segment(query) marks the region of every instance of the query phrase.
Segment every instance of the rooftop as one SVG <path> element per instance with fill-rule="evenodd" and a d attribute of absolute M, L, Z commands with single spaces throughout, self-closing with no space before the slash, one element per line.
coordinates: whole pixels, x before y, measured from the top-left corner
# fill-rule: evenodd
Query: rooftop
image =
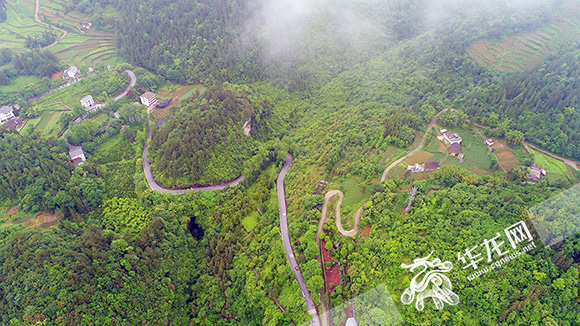
<path fill-rule="evenodd" d="M 87 95 L 85 96 L 79 101 L 84 102 L 88 101 L 93 100 L 92 96 L 91 95 Z"/>
<path fill-rule="evenodd" d="M 13 110 L 14 109 L 10 106 L 5 106 L 1 108 L 0 109 L 0 113 L 7 114 L 12 112 Z"/>
<path fill-rule="evenodd" d="M 4 128 L 7 129 L 18 129 L 21 124 L 22 124 L 24 120 L 20 119 L 11 119 L 4 124 Z"/>
<path fill-rule="evenodd" d="M 452 153 L 459 154 L 461 151 L 461 145 L 458 143 L 452 143 L 449 148 L 449 151 Z"/>
<path fill-rule="evenodd" d="M 451 142 L 458 141 L 460 142 L 462 139 L 458 133 L 456 132 L 450 131 L 448 131 L 444 133 L 444 135 L 447 139 L 451 141 Z"/>
<path fill-rule="evenodd" d="M 69 156 L 70 154 L 71 158 L 74 158 L 84 154 L 84 152 L 81 146 L 70 145 L 69 152 Z"/>
<path fill-rule="evenodd" d="M 146 92 L 142 95 L 140 96 L 147 99 L 150 99 L 156 96 L 156 94 L 152 92 L 148 91 L 149 92 Z"/>
<path fill-rule="evenodd" d="M 424 165 L 427 170 L 434 170 L 439 169 L 440 166 L 438 161 L 425 161 Z"/>

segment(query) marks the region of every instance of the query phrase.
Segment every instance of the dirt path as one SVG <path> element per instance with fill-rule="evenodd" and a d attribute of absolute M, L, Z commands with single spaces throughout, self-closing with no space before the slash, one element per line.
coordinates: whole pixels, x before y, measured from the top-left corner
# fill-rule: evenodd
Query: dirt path
<path fill-rule="evenodd" d="M 426 131 L 420 144 L 417 148 L 393 163 L 387 167 L 383 173 L 381 178 L 381 182 L 384 182 L 389 171 L 409 157 L 415 154 L 421 150 L 425 144 L 426 138 L 429 132 L 435 125 L 438 117 L 443 113 L 449 110 L 453 111 L 455 109 L 445 109 L 437 113 L 437 114 L 432 120 L 428 126 L 427 131 Z M 355 226 L 356 228 L 356 224 L 355 222 Z"/>
<path fill-rule="evenodd" d="M 39 10 L 40 5 L 39 0 L 35 0 L 35 9 L 34 18 L 36 22 L 40 24 L 51 28 L 60 31 L 62 34 L 55 42 L 50 45 L 46 46 L 41 49 L 46 49 L 54 46 L 68 35 L 68 32 L 55 26 L 49 24 L 41 21 L 38 16 Z"/>

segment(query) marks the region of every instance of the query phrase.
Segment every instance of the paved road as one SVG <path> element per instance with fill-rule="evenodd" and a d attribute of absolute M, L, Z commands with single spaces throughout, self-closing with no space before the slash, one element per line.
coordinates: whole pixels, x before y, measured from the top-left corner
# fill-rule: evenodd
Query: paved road
<path fill-rule="evenodd" d="M 553 158 L 563 162 L 568 165 L 569 165 L 575 169 L 575 170 L 579 170 L 580 162 L 562 157 L 547 151 L 536 146 L 526 141 L 524 141 L 524 146 L 526 146 L 530 147 L 547 155 Z"/>
<path fill-rule="evenodd" d="M 294 273 L 302 292 L 303 292 L 307 307 L 308 313 L 312 316 L 311 325 L 316 326 L 321 326 L 320 318 L 317 312 L 316 307 L 311 297 L 302 274 L 294 255 L 288 230 L 287 209 L 286 196 L 285 192 L 284 179 L 292 163 L 293 159 L 289 154 L 287 154 L 285 163 L 277 179 L 277 189 L 279 209 L 280 226 L 283 245 L 286 252 L 288 261 Z"/>
<path fill-rule="evenodd" d="M 142 164 L 148 185 L 153 190 L 174 195 L 180 195 L 191 192 L 220 190 L 225 188 L 229 186 L 236 186 L 241 182 L 245 180 L 244 176 L 241 176 L 229 182 L 217 185 L 199 186 L 195 186 L 189 187 L 185 189 L 179 190 L 174 190 L 161 187 L 155 180 L 150 167 L 150 163 L 147 157 L 148 149 L 148 143 L 151 137 L 152 131 L 151 127 L 149 127 L 148 135 L 143 154 L 142 159 Z"/>
<path fill-rule="evenodd" d="M 417 148 L 398 160 L 394 162 L 386 168 L 382 175 L 381 180 L 381 182 L 384 182 L 389 171 L 409 157 L 415 154 L 421 150 L 425 144 L 426 138 L 430 129 L 434 127 L 438 117 L 443 113 L 449 110 L 453 111 L 455 109 L 445 109 L 436 114 L 436 115 L 432 120 L 430 123 L 420 144 Z"/>
<path fill-rule="evenodd" d="M 336 206 L 336 224 L 339 231 L 343 236 L 348 237 L 352 237 L 356 235 L 358 231 L 358 225 L 359 221 L 364 205 L 359 208 L 355 213 L 354 218 L 355 220 L 353 229 L 349 231 L 344 230 L 341 222 L 341 218 L 340 209 L 344 196 L 344 194 L 339 190 L 332 190 L 326 194 L 322 212 L 321 216 L 321 220 L 325 220 L 326 218 L 329 200 L 336 195 L 339 195 L 339 199 Z"/>
<path fill-rule="evenodd" d="M 40 5 L 39 0 L 35 0 L 35 9 L 34 18 L 36 22 L 45 26 L 50 27 L 63 33 L 54 43 L 43 48 L 43 49 L 47 49 L 59 43 L 58 42 L 64 39 L 68 34 L 68 32 L 55 26 L 49 24 L 41 21 L 38 16 L 39 10 Z"/>
<path fill-rule="evenodd" d="M 129 84 L 122 93 L 121 93 L 114 98 L 115 101 L 117 101 L 127 95 L 129 90 L 135 86 L 137 80 L 136 76 L 132 71 L 128 70 L 126 70 L 130 78 L 131 79 Z"/>

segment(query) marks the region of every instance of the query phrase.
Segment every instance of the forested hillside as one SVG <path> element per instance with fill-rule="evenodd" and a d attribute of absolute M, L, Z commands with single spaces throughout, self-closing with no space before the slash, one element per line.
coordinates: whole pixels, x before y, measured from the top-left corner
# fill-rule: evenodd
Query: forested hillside
<path fill-rule="evenodd" d="M 163 184 L 186 186 L 196 184 L 206 184 L 234 179 L 240 175 L 246 163 L 258 149 L 255 139 L 267 133 L 267 120 L 271 113 L 269 104 L 240 90 L 212 87 L 200 97 L 170 111 L 163 126 L 154 133 L 151 142 L 151 159 L 157 180 Z M 252 130 L 250 135 L 246 135 L 243 127 L 246 122 L 250 124 Z"/>
<path fill-rule="evenodd" d="M 497 128 L 500 122 L 508 121 L 508 125 L 525 133 L 526 138 L 539 146 L 548 150 L 571 158 L 580 159 L 580 110 L 580 62 L 579 58 L 580 48 L 575 47 L 566 49 L 559 55 L 550 56 L 547 61 L 536 69 L 510 75 L 501 84 L 491 84 L 486 88 L 475 88 L 469 98 L 471 106 L 467 111 L 470 115 L 476 115 L 481 123 Z"/>
<path fill-rule="evenodd" d="M 36 212 L 43 209 L 54 210 L 58 208 L 68 214 L 72 212 L 86 213 L 96 208 L 103 198 L 102 183 L 96 167 L 89 164 L 84 168 L 76 167 L 70 160 L 68 149 L 59 141 L 53 138 L 43 139 L 36 135 L 29 137 L 1 130 L 0 135 L 0 189 L 0 199 L 7 200 L 11 203 L 16 204 L 25 211 Z"/>
<path fill-rule="evenodd" d="M 132 62 L 150 69 L 158 74 L 175 81 L 192 84 L 201 83 L 212 84 L 222 81 L 226 81 L 231 77 L 249 82 L 260 78 L 262 74 L 257 66 L 256 57 L 252 52 L 253 45 L 240 38 L 240 32 L 245 16 L 247 0 L 225 1 L 200 0 L 196 1 L 183 0 L 173 1 L 160 0 L 142 1 L 131 0 L 117 2 L 120 13 L 117 30 L 117 41 L 121 56 L 125 56 Z M 245 52 L 246 47 L 251 50 Z"/>

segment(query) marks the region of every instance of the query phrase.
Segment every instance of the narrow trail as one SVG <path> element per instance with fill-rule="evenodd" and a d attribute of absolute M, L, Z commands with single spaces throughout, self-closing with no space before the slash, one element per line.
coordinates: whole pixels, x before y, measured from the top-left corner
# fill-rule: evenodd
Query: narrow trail
<path fill-rule="evenodd" d="M 68 31 L 66 31 L 62 29 L 57 27 L 41 21 L 38 16 L 39 12 L 40 5 L 39 0 L 35 0 L 35 9 L 34 18 L 36 22 L 40 24 L 51 28 L 57 30 L 63 34 L 56 40 L 56 41 L 49 45 L 42 48 L 42 49 L 46 49 L 54 46 L 60 42 L 62 40 L 68 35 Z"/>

